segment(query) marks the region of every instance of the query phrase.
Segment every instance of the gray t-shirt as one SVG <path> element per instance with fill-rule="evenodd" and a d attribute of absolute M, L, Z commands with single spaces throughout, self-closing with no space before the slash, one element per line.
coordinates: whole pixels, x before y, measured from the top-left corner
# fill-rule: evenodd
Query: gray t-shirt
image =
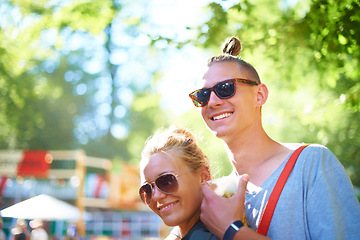
<path fill-rule="evenodd" d="M 322 239 L 326 240 L 337 239 L 360 239 L 360 204 L 354 192 L 352 184 L 348 176 L 343 167 L 336 157 L 326 147 L 319 145 L 310 145 L 303 150 L 298 159 L 287 181 L 281 194 L 272 218 L 269 228 L 267 236 L 272 239 L 317 239 Z M 260 191 L 249 193 L 246 194 L 246 213 L 248 226 L 255 230 L 258 228 L 262 213 L 269 197 L 288 159 L 260 186 Z"/>

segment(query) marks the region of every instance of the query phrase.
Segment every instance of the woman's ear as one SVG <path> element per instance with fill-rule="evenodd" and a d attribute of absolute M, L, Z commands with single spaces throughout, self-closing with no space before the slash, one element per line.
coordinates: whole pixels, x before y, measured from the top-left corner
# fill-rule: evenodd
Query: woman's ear
<path fill-rule="evenodd" d="M 201 184 L 205 184 L 208 180 L 211 180 L 211 175 L 209 167 L 202 167 L 200 171 L 202 172 L 200 173 L 201 179 Z"/>
<path fill-rule="evenodd" d="M 257 87 L 257 91 L 256 100 L 257 106 L 260 107 L 265 104 L 266 100 L 267 102 L 268 94 L 269 94 L 267 86 L 264 84 L 259 84 Z"/>

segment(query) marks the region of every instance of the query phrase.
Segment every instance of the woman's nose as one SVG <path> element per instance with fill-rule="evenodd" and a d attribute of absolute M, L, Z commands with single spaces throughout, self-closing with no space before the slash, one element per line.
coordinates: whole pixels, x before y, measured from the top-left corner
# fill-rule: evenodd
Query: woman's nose
<path fill-rule="evenodd" d="M 166 194 L 162 192 L 155 186 L 154 185 L 153 194 L 153 200 L 155 200 L 155 201 L 162 198 L 166 197 Z"/>

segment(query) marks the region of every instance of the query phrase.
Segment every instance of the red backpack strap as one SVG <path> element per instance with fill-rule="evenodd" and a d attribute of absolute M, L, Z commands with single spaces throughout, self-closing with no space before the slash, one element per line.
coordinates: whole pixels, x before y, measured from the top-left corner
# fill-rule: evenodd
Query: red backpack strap
<path fill-rule="evenodd" d="M 264 210 L 257 232 L 265 236 L 267 235 L 268 229 L 275 209 L 279 198 L 285 184 L 295 164 L 297 159 L 301 152 L 307 145 L 302 145 L 302 146 L 295 150 L 292 155 L 291 155 L 282 172 L 269 198 Z"/>

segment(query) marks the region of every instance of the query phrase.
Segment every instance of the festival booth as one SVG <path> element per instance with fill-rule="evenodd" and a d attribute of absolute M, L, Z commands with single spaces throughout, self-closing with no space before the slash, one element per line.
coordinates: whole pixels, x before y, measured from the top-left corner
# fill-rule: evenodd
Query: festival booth
<path fill-rule="evenodd" d="M 66 219 L 58 219 L 59 213 L 48 209 L 39 207 L 33 212 L 46 211 L 48 218 L 43 220 L 48 221 L 47 228 L 48 233 L 58 239 L 66 236 L 70 226 L 76 226 L 76 232 L 87 239 L 93 239 L 103 235 L 115 239 L 143 239 L 147 237 L 157 237 L 162 226 L 158 217 L 146 209 L 140 201 L 138 196 L 139 176 L 137 168 L 127 163 L 122 163 L 120 172 L 115 174 L 111 172 L 112 165 L 111 161 L 107 159 L 91 157 L 87 156 L 83 150 L 73 150 L 69 151 L 33 150 L 25 151 L 17 150 L 15 151 L 0 151 L 0 195 L 1 199 L 0 208 L 7 216 L 2 216 L 4 220 L 4 228 L 9 234 L 9 229 L 14 226 L 14 221 L 21 216 L 28 220 L 33 220 L 25 215 L 15 215 L 9 211 L 11 206 L 24 202 L 46 200 L 60 201 L 73 207 L 74 213 L 78 210 L 78 218 Z"/>

